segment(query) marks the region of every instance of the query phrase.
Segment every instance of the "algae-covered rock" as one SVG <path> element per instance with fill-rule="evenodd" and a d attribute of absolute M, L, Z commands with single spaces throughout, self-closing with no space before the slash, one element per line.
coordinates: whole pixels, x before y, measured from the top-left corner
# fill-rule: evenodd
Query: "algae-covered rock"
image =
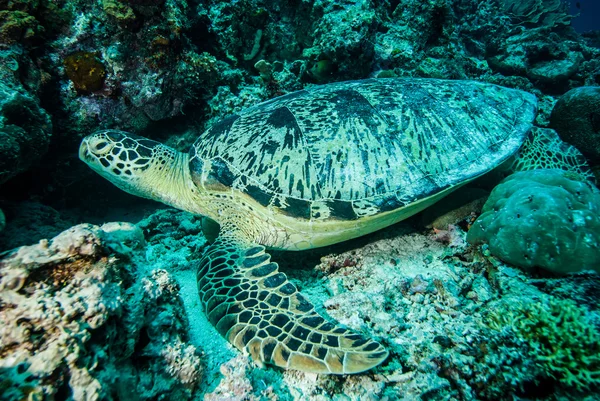
<path fill-rule="evenodd" d="M 561 139 L 577 147 L 593 164 L 600 164 L 600 87 L 593 87 L 587 86 L 573 89 L 562 96 L 556 104 L 552 112 L 550 119 L 550 124 L 558 133 Z"/>
<path fill-rule="evenodd" d="M 578 70 L 584 59 L 581 53 L 573 51 L 567 51 L 565 58 L 548 61 L 539 61 L 533 65 L 528 71 L 527 75 L 534 80 L 549 85 L 564 81 L 572 77 Z"/>
<path fill-rule="evenodd" d="M 137 17 L 132 9 L 129 5 L 124 2 L 111 0 L 103 0 L 102 3 L 103 9 L 105 13 L 116 21 L 119 25 L 125 29 L 129 29 L 137 25 Z"/>
<path fill-rule="evenodd" d="M 39 105 L 38 100 L 21 89 L 6 85 L 5 82 L 0 82 L 0 184 L 26 170 L 35 163 L 46 153 L 50 140 L 52 129 L 50 117 Z"/>
<path fill-rule="evenodd" d="M 16 10 L 2 10 L 0 13 L 0 43 L 12 45 L 26 41 L 29 41 L 44 30 L 35 17 L 32 16 L 25 12 Z"/>
<path fill-rule="evenodd" d="M 529 270 L 535 267 L 540 267 L 555 273 L 562 274 L 590 269 L 600 271 L 600 191 L 588 182 L 582 181 L 567 171 L 551 169 L 543 169 L 519 172 L 511 175 L 494 189 L 483 208 L 483 212 L 468 232 L 467 240 L 472 244 L 487 243 L 490 251 L 493 255 L 509 263 Z"/>
<path fill-rule="evenodd" d="M 71 7 L 65 7 L 65 0 L 50 1 L 28 0 L 11 1 L 3 0 L 0 3 L 0 43 L 10 45 L 21 45 L 26 46 L 39 45 L 41 40 L 53 37 L 63 26 L 70 18 Z"/>
<path fill-rule="evenodd" d="M 50 240 L 42 240 L 38 244 L 14 249 L 0 261 L 0 366 L 0 396 L 1 400 L 43 399 L 47 396 L 67 392 L 72 400 L 117 400 L 130 399 L 136 393 L 136 400 L 162 399 L 169 400 L 189 400 L 202 376 L 202 366 L 198 349 L 187 342 L 187 327 L 178 285 L 165 270 L 142 271 L 144 239 L 140 229 L 130 223 L 110 223 L 100 227 L 88 224 L 74 226 Z"/>

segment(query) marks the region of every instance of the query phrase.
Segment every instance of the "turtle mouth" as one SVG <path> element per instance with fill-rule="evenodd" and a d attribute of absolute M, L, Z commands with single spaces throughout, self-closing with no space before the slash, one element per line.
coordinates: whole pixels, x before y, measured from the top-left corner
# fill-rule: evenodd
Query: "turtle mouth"
<path fill-rule="evenodd" d="M 79 158 L 86 163 L 89 157 L 89 153 L 88 148 L 87 139 L 83 139 L 79 148 Z"/>

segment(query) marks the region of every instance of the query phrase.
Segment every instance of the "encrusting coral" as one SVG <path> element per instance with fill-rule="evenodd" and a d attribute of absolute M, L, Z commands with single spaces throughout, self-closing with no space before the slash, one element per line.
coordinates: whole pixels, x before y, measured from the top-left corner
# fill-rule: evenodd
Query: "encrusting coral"
<path fill-rule="evenodd" d="M 82 94 L 88 94 L 102 89 L 106 74 L 105 67 L 94 53 L 86 52 L 76 52 L 64 58 L 65 71 L 67 75 L 72 82 L 76 90 Z"/>

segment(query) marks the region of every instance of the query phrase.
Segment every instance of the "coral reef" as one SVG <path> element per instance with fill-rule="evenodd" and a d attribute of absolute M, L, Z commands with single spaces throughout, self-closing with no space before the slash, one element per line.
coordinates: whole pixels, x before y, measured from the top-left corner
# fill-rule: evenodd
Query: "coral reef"
<path fill-rule="evenodd" d="M 232 349 L 204 319 L 197 298 L 195 264 L 207 243 L 209 223 L 184 212 L 162 209 L 133 224 L 77 225 L 52 240 L 43 241 L 82 221 L 138 220 L 147 213 L 137 200 L 119 204 L 118 197 L 76 162 L 75 148 L 81 137 L 99 128 L 116 128 L 144 134 L 184 151 L 213 122 L 266 99 L 325 82 L 374 77 L 414 76 L 480 80 L 534 92 L 540 100 L 539 127 L 551 126 L 598 165 L 597 122 L 592 112 L 600 79 L 600 51 L 595 33 L 582 37 L 573 30 L 563 2 L 558 0 L 303 1 L 273 2 L 258 0 L 183 2 L 172 0 L 54 0 L 0 0 L 0 202 L 8 224 L 0 234 L 0 250 L 41 242 L 0 254 L 0 391 L 1 399 L 230 399 L 337 400 L 414 399 L 573 400 L 598 398 L 598 276 L 582 273 L 550 278 L 511 268 L 490 253 L 529 270 L 539 265 L 559 274 L 598 266 L 598 191 L 560 172 L 526 180 L 513 175 L 492 196 L 482 215 L 468 233 L 468 238 L 489 242 L 482 247 L 467 247 L 465 233 L 480 210 L 484 192 L 458 193 L 409 223 L 434 226 L 431 232 L 401 224 L 374 235 L 320 251 L 276 255 L 283 272 L 324 312 L 356 330 L 372 330 L 391 352 L 389 360 L 377 370 L 351 377 L 327 377 L 254 366 L 248 358 Z M 554 243 L 522 218 L 528 212 L 535 223 L 557 232 L 556 242 L 573 245 L 550 260 L 542 250 Z M 481 222 L 493 226 L 502 220 L 509 228 L 481 233 Z M 540 202 L 534 211 L 529 203 L 517 204 L 531 195 Z M 583 85 L 589 86 L 564 95 L 549 116 L 557 97 Z M 515 234 L 520 241 L 503 240 Z"/>
<path fill-rule="evenodd" d="M 370 75 L 372 60 L 375 54 L 375 48 L 374 35 L 381 19 L 376 10 L 369 2 L 361 0 L 351 0 L 340 2 L 316 2 L 312 12 L 313 16 L 319 16 L 313 20 L 313 35 L 312 46 L 303 49 L 302 54 L 308 61 L 308 75 L 314 81 L 320 83 L 336 80 L 351 79 Z"/>
<path fill-rule="evenodd" d="M 219 384 L 211 393 L 207 393 L 204 397 L 204 401 L 235 400 L 246 400 L 250 401 L 267 400 L 278 400 L 279 398 L 273 391 L 273 387 L 267 386 L 259 393 L 253 384 L 252 378 L 248 374 L 253 369 L 250 361 L 247 356 L 240 355 L 221 365 L 220 370 L 223 377 Z"/>
<path fill-rule="evenodd" d="M 550 124 L 559 134 L 562 140 L 572 144 L 576 147 L 594 164 L 600 164 L 600 87 L 591 87 L 585 86 L 570 90 L 560 98 L 554 107 L 550 119 Z"/>
<path fill-rule="evenodd" d="M 15 1 L 1 0 L 0 5 L 0 43 L 7 45 L 24 45 L 28 46 L 39 45 L 43 39 L 52 38 L 70 19 L 70 14 L 68 9 L 65 5 L 66 1 L 62 0 L 54 1 L 40 0 L 21 0 Z"/>
<path fill-rule="evenodd" d="M 567 7 L 565 3 L 559 0 L 528 0 L 524 1 L 504 0 L 500 0 L 499 2 L 504 12 L 514 21 L 519 24 L 526 26 L 542 26 L 553 27 L 559 25 L 568 25 L 572 17 L 568 13 Z"/>
<path fill-rule="evenodd" d="M 33 16 L 21 11 L 14 11 L 4 10 L 0 12 L 0 42 L 8 44 L 13 44 L 30 40 L 35 36 L 43 32 L 43 28 Z"/>
<path fill-rule="evenodd" d="M 139 222 L 138 226 L 142 229 L 150 245 L 146 255 L 149 261 L 159 263 L 169 268 L 172 273 L 181 270 L 186 270 L 190 268 L 190 260 L 200 253 L 206 244 L 206 240 L 202 234 L 202 218 L 189 213 L 171 209 L 165 209 L 157 212 Z"/>
<path fill-rule="evenodd" d="M 582 181 L 571 173 L 562 170 L 548 169 L 542 169 L 519 172 L 511 175 L 494 189 L 483 208 L 483 212 L 468 232 L 467 240 L 472 244 L 485 243 L 489 245 L 489 251 L 502 260 L 529 270 L 538 267 L 560 274 L 590 269 L 599 271 L 600 261 L 600 191 L 588 182 Z"/>
<path fill-rule="evenodd" d="M 0 262 L 0 317 L 3 323 L 0 329 L 0 396 L 3 400 L 38 399 L 49 397 L 69 398 L 75 400 L 106 399 L 129 399 L 135 393 L 139 401 L 163 396 L 167 399 L 189 399 L 202 377 L 202 364 L 196 347 L 186 343 L 186 322 L 178 296 L 178 286 L 165 270 L 136 271 L 145 242 L 141 230 L 134 225 L 122 223 L 109 223 L 100 227 L 87 224 L 75 226 L 50 240 L 43 240 L 35 245 L 19 248 L 7 254 Z"/>
<path fill-rule="evenodd" d="M 463 244 L 450 248 L 435 239 L 415 232 L 406 223 L 386 230 L 369 239 L 362 239 L 341 247 L 346 249 L 323 257 L 315 269 L 322 273 L 318 275 L 283 270 L 289 275 L 298 279 L 303 292 L 316 302 L 323 300 L 326 312 L 335 319 L 358 330 L 367 326 L 378 335 L 391 353 L 389 360 L 370 374 L 346 377 L 316 377 L 296 372 L 283 373 L 284 389 L 278 389 L 278 381 L 270 382 L 278 394 L 290 394 L 292 399 L 329 400 L 342 395 L 352 400 L 373 399 L 483 399 L 508 400 L 514 397 L 544 399 L 551 399 L 555 396 L 567 399 L 580 399 L 597 393 L 597 387 L 591 381 L 593 392 L 587 393 L 573 381 L 559 380 L 594 366 L 592 360 L 569 365 L 568 357 L 554 366 L 564 370 L 553 379 L 547 364 L 540 364 L 539 341 L 516 335 L 510 322 L 490 325 L 490 315 L 497 311 L 504 316 L 517 316 L 520 312 L 518 300 L 547 300 L 565 305 L 553 295 L 589 294 L 593 314 L 579 306 L 572 305 L 571 316 L 562 321 L 580 335 L 590 337 L 581 344 L 552 337 L 565 354 L 578 355 L 598 337 L 598 330 L 594 325 L 598 318 L 598 309 L 592 294 L 597 290 L 598 279 L 593 277 L 586 292 L 580 291 L 580 285 L 568 278 L 552 281 L 545 295 L 539 288 L 545 280 L 534 282 L 522 273 L 501 263 L 468 252 L 464 240 L 465 232 L 456 227 L 453 235 L 463 237 Z M 289 257 L 289 264 L 297 268 L 302 259 L 282 253 L 281 265 L 286 266 L 285 258 Z M 246 372 L 246 377 L 252 383 L 254 372 Z M 593 346 L 586 355 L 593 355 Z M 498 301 L 506 308 L 500 310 Z"/>

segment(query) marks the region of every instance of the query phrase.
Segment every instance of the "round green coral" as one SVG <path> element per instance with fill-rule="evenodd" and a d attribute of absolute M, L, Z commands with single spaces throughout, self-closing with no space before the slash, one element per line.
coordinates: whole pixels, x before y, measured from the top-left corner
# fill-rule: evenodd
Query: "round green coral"
<path fill-rule="evenodd" d="M 510 176 L 495 188 L 484 206 L 483 211 L 468 233 L 467 239 L 471 244 L 488 243 L 490 251 L 493 255 L 509 263 L 527 269 L 539 267 L 561 274 L 590 269 L 600 271 L 600 191 L 589 183 L 566 171 L 551 169 L 541 169 L 516 173 Z"/>

